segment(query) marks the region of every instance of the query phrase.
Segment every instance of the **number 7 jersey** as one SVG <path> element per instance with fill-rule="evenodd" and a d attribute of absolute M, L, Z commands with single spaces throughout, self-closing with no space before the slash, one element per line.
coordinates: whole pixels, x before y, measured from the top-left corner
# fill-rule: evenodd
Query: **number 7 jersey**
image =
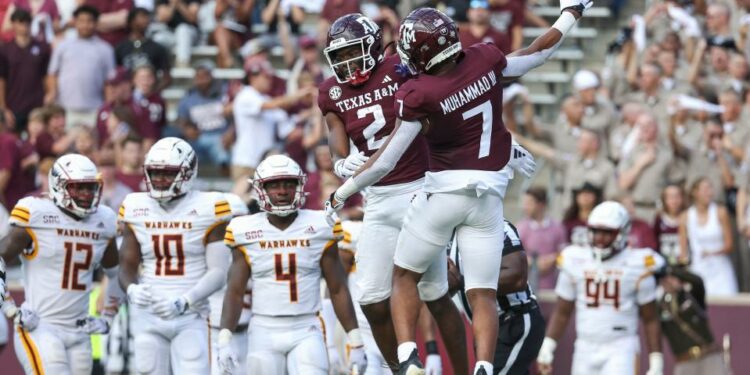
<path fill-rule="evenodd" d="M 651 249 L 636 249 L 628 248 L 599 263 L 595 260 L 593 250 L 588 247 L 572 245 L 565 248 L 558 257 L 558 267 L 560 271 L 555 291 L 560 298 L 569 301 L 575 301 L 576 311 L 576 330 L 578 339 L 600 342 L 609 341 L 620 337 L 637 335 L 639 307 L 656 299 L 656 282 L 652 272 L 663 266 L 663 259 Z"/>
<path fill-rule="evenodd" d="M 93 280 L 94 270 L 101 260 L 108 245 L 115 237 L 116 219 L 114 212 L 103 204 L 99 206 L 97 212 L 81 220 L 75 220 L 64 213 L 48 198 L 27 197 L 20 200 L 11 212 L 10 224 L 24 229 L 32 239 L 32 247 L 23 251 L 21 259 L 23 264 L 25 300 L 24 305 L 36 312 L 44 322 L 75 328 L 75 321 L 88 315 L 88 296 Z"/>
<path fill-rule="evenodd" d="M 343 238 L 343 231 L 339 221 L 332 227 L 327 223 L 324 212 L 320 211 L 301 209 L 291 226 L 282 231 L 269 223 L 267 214 L 263 212 L 233 219 L 227 228 L 224 242 L 230 247 L 242 252 L 251 271 L 251 278 L 253 283 L 252 300 L 252 314 L 272 316 L 294 316 L 317 313 L 320 309 L 320 280 L 322 275 L 320 261 L 325 251 L 332 249 L 339 239 Z"/>
<path fill-rule="evenodd" d="M 356 148 L 368 156 L 372 156 L 384 143 L 396 126 L 396 113 L 394 109 L 395 93 L 407 79 L 395 71 L 395 66 L 401 62 L 396 54 L 384 58 L 371 73 L 369 79 L 362 85 L 355 87 L 348 84 L 338 84 L 334 76 L 323 82 L 319 88 L 318 103 L 323 114 L 334 113 L 343 121 L 347 135 Z M 415 181 L 422 178 L 428 167 L 426 142 L 420 134 L 403 155 L 393 170 L 376 184 L 376 186 L 389 185 Z"/>
<path fill-rule="evenodd" d="M 119 211 L 119 220 L 129 226 L 135 235 L 140 246 L 143 267 L 140 274 L 140 283 L 150 285 L 157 299 L 179 297 L 192 288 L 206 272 L 206 247 L 209 233 L 220 224 L 228 222 L 232 218 L 230 206 L 222 193 L 191 191 L 167 211 L 154 199 L 146 193 L 131 193 L 125 198 Z M 208 312 L 208 301 L 196 301 L 191 308 L 203 314 Z"/>

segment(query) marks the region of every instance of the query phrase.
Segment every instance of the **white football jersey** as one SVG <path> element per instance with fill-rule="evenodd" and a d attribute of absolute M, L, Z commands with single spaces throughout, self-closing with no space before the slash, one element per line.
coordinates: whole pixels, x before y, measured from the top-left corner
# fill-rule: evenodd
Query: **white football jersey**
<path fill-rule="evenodd" d="M 209 233 L 217 226 L 230 220 L 232 215 L 230 205 L 222 193 L 192 191 L 178 201 L 173 207 L 166 209 L 146 193 L 131 193 L 125 199 L 119 211 L 119 219 L 130 227 L 139 242 L 143 266 L 140 274 L 139 283 L 151 285 L 157 300 L 161 298 L 176 298 L 190 290 L 206 272 L 206 246 Z M 195 301 L 191 308 L 203 314 L 208 314 L 208 301 Z"/>
<path fill-rule="evenodd" d="M 320 282 L 322 274 L 320 266 L 321 257 L 326 250 L 332 248 L 342 236 L 341 224 L 337 223 L 332 227 L 327 223 L 324 212 L 303 209 L 288 228 L 281 230 L 270 224 L 267 214 L 263 212 L 233 219 L 227 228 L 225 242 L 230 247 L 239 249 L 244 255 L 251 272 L 251 278 L 253 282 L 252 301 L 252 313 L 273 316 L 292 316 L 317 313 L 320 309 Z"/>
<path fill-rule="evenodd" d="M 599 263 L 595 259 L 593 250 L 589 247 L 572 245 L 565 248 L 558 258 L 558 266 L 560 270 L 555 291 L 560 298 L 570 301 L 575 301 L 576 309 L 576 330 L 578 338 L 595 341 L 609 341 L 619 337 L 637 335 L 639 306 L 655 301 L 656 282 L 652 272 L 662 266 L 664 260 L 651 249 L 634 249 L 628 248 Z"/>
<path fill-rule="evenodd" d="M 21 199 L 12 210 L 10 220 L 11 225 L 24 228 L 32 239 L 33 245 L 21 255 L 24 275 L 25 306 L 36 312 L 44 322 L 71 327 L 75 327 L 76 320 L 88 316 L 89 294 L 93 280 L 94 270 L 100 262 L 109 243 L 114 240 L 116 232 L 116 217 L 111 209 L 103 205 L 99 206 L 97 212 L 80 221 L 72 218 L 59 209 L 50 199 L 44 198 L 29 197 Z"/>

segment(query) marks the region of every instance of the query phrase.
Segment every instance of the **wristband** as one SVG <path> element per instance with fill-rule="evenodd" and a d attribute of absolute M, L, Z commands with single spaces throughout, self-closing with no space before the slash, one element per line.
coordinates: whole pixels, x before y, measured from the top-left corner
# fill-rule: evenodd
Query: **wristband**
<path fill-rule="evenodd" d="M 564 36 L 570 31 L 577 21 L 574 15 L 569 12 L 563 11 L 559 18 L 557 20 L 551 27 L 558 30 Z"/>
<path fill-rule="evenodd" d="M 438 346 L 435 340 L 431 340 L 426 342 L 425 343 L 427 354 L 439 354 Z"/>
<path fill-rule="evenodd" d="M 219 346 L 226 346 L 230 344 L 232 337 L 232 333 L 229 329 L 225 328 L 222 328 L 218 334 L 218 338 L 217 342 Z"/>
<path fill-rule="evenodd" d="M 649 355 L 649 371 L 654 370 L 655 370 L 662 373 L 664 365 L 663 360 L 663 354 L 660 352 L 651 352 Z"/>
<path fill-rule="evenodd" d="M 348 344 L 352 347 L 362 347 L 363 345 L 363 340 L 359 329 L 357 328 L 350 330 L 347 334 Z"/>
<path fill-rule="evenodd" d="M 337 202 L 342 203 L 346 201 L 349 197 L 357 193 L 360 189 L 356 182 L 355 182 L 353 178 L 349 178 L 335 191 L 334 196 Z"/>

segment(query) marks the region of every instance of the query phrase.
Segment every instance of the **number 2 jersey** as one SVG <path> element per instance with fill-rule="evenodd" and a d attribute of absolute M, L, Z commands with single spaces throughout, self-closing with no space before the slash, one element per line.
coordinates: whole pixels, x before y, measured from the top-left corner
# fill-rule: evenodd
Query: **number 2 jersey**
<path fill-rule="evenodd" d="M 116 218 L 114 212 L 101 204 L 96 212 L 81 220 L 76 220 L 67 215 L 48 198 L 27 197 L 20 200 L 11 212 L 10 224 L 14 226 L 24 228 L 32 239 L 32 246 L 21 254 L 24 274 L 25 306 L 37 313 L 43 322 L 74 328 L 77 320 L 88 316 L 89 294 L 93 281 L 94 270 L 100 262 L 109 243 L 114 240 L 116 232 Z"/>
<path fill-rule="evenodd" d="M 233 219 L 227 228 L 224 242 L 230 247 L 242 252 L 251 271 L 251 278 L 253 283 L 252 300 L 253 315 L 280 316 L 294 316 L 317 313 L 320 309 L 320 282 L 322 274 L 320 264 L 324 252 L 332 248 L 344 234 L 339 221 L 332 227 L 327 222 L 323 211 L 307 210 L 303 209 L 298 211 L 298 215 L 288 228 L 281 230 L 269 223 L 267 214 L 263 212 Z"/>
<path fill-rule="evenodd" d="M 348 137 L 358 150 L 363 152 L 368 156 L 372 156 L 384 143 L 395 127 L 397 114 L 394 108 L 395 93 L 407 78 L 397 73 L 395 66 L 401 62 L 396 54 L 383 59 L 373 70 L 368 80 L 362 85 L 355 87 L 348 84 L 339 84 L 334 77 L 329 78 L 320 85 L 318 99 L 318 103 L 323 115 L 334 113 L 342 120 Z M 427 149 L 425 139 L 420 134 L 409 147 L 398 162 L 395 168 L 374 186 L 390 185 L 415 181 L 424 177 L 424 173 L 428 168 Z"/>
<path fill-rule="evenodd" d="M 655 300 L 656 282 L 652 272 L 663 266 L 663 259 L 650 249 L 638 249 L 626 248 L 600 263 L 596 261 L 593 250 L 589 247 L 572 245 L 565 248 L 558 257 L 558 267 L 560 271 L 555 291 L 560 298 L 570 301 L 575 301 L 576 311 L 576 332 L 579 339 L 601 342 L 609 341 L 620 337 L 637 335 L 639 311 L 639 307 Z"/>
<path fill-rule="evenodd" d="M 139 278 L 139 283 L 150 285 L 156 299 L 165 298 L 176 298 L 186 293 L 202 278 L 206 271 L 206 247 L 209 233 L 220 224 L 228 222 L 233 215 L 230 206 L 223 193 L 191 191 L 167 210 L 146 193 L 132 193 L 126 196 L 119 211 L 119 220 L 129 226 L 135 235 L 140 245 L 143 266 Z M 208 314 L 208 302 L 204 301 L 195 301 L 191 307 L 202 315 Z"/>

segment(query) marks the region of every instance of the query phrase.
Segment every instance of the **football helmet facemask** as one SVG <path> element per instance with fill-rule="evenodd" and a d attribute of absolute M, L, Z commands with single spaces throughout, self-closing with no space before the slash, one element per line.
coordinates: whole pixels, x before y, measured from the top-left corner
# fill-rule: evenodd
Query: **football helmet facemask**
<path fill-rule="evenodd" d="M 348 83 L 352 85 L 360 85 L 367 81 L 373 69 L 383 60 L 382 41 L 382 33 L 380 27 L 370 19 L 359 13 L 353 13 L 338 18 L 330 27 L 327 36 L 327 41 L 324 53 L 338 83 Z"/>
<path fill-rule="evenodd" d="M 183 140 L 173 137 L 167 137 L 156 142 L 147 153 L 144 163 L 144 171 L 149 195 L 161 203 L 165 203 L 190 191 L 197 176 L 197 158 L 191 146 Z"/>
<path fill-rule="evenodd" d="M 617 202 L 611 201 L 605 201 L 595 207 L 590 214 L 588 218 L 587 225 L 589 229 L 589 241 L 594 250 L 601 254 L 602 259 L 605 259 L 624 249 L 627 245 L 628 237 L 631 227 L 631 221 L 628 213 L 624 206 Z M 604 246 L 598 246 L 594 242 L 594 230 L 612 231 L 617 233 L 611 243 Z"/>
<path fill-rule="evenodd" d="M 298 211 L 305 203 L 305 197 L 304 186 L 308 178 L 295 161 L 288 157 L 283 155 L 272 155 L 263 160 L 258 166 L 255 172 L 253 179 L 250 181 L 258 196 L 258 202 L 261 210 L 279 216 L 288 216 Z M 266 184 L 273 182 L 282 180 L 296 180 L 296 186 L 294 194 L 288 202 L 282 202 L 285 204 L 277 204 L 271 197 L 266 189 Z"/>
<path fill-rule="evenodd" d="M 85 156 L 77 154 L 67 154 L 57 159 L 48 173 L 49 187 L 49 194 L 54 203 L 60 208 L 81 219 L 96 212 L 100 201 L 102 189 L 102 178 L 95 164 Z"/>
<path fill-rule="evenodd" d="M 434 8 L 420 8 L 411 12 L 401 23 L 397 45 L 397 51 L 403 65 L 407 67 L 412 75 L 427 72 L 436 65 L 460 53 L 462 49 L 458 34 L 459 30 L 457 24 L 448 16 Z"/>

